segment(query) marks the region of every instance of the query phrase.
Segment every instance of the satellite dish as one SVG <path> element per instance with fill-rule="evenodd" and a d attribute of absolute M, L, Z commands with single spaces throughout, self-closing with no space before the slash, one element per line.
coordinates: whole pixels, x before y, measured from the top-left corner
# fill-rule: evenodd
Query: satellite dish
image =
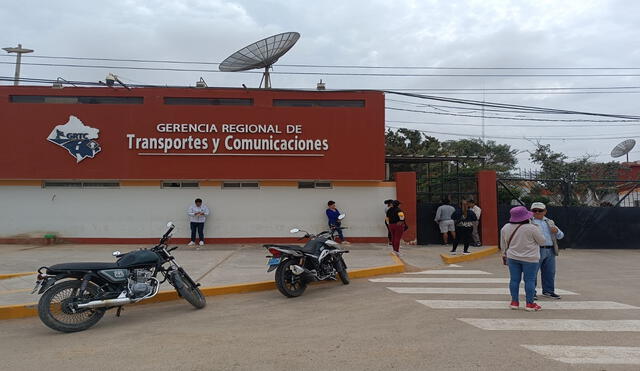
<path fill-rule="evenodd" d="M 636 143 L 637 142 L 633 139 L 627 139 L 615 146 L 611 152 L 611 156 L 614 158 L 620 157 L 624 155 L 627 155 L 626 159 L 629 163 L 628 154 L 634 147 Z"/>
<path fill-rule="evenodd" d="M 276 61 L 294 46 L 300 37 L 300 34 L 296 32 L 287 32 L 268 37 L 249 45 L 234 53 L 224 60 L 219 66 L 219 70 L 225 72 L 235 72 L 261 68 L 265 69 L 260 85 L 262 88 L 262 80 L 265 88 L 271 88 L 271 83 L 269 70 Z"/>

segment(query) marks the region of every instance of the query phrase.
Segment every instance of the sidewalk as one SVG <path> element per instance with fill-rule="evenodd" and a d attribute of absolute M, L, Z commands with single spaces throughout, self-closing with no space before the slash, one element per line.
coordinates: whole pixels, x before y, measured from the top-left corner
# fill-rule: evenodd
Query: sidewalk
<path fill-rule="evenodd" d="M 191 276 L 205 287 L 274 280 L 274 272 L 267 273 L 267 251 L 259 244 L 235 244 L 233 245 L 207 245 L 199 249 L 183 246 L 173 252 L 177 260 Z M 0 274 L 6 274 L 36 271 L 40 266 L 66 262 L 98 261 L 109 262 L 115 260 L 110 254 L 116 250 L 123 252 L 149 247 L 145 245 L 51 245 L 47 246 L 29 245 L 0 245 Z M 386 244 L 352 244 L 343 247 L 351 251 L 344 256 L 349 269 L 368 268 L 395 264 L 390 255 L 391 250 Z M 35 283 L 35 274 L 0 280 L 0 306 L 32 303 L 37 301 L 39 296 L 29 294 Z M 403 261 L 408 265 L 425 269 L 434 268 L 443 265 L 440 254 L 448 251 L 448 247 L 432 245 L 428 246 L 402 245 L 401 249 Z M 171 289 L 166 282 L 160 290 Z"/>

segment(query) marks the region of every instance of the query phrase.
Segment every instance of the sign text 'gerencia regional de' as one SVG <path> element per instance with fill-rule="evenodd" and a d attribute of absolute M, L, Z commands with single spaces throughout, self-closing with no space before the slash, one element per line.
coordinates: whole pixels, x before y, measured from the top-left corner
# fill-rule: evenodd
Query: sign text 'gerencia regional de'
<path fill-rule="evenodd" d="M 135 134 L 126 134 L 129 150 L 144 150 L 167 154 L 174 153 L 188 154 L 207 153 L 242 153 L 259 151 L 265 153 L 315 153 L 329 151 L 329 140 L 325 138 L 308 138 L 304 136 L 302 124 L 271 124 L 225 123 L 221 124 L 207 123 L 160 123 L 155 126 L 158 136 L 151 137 L 142 137 Z"/>

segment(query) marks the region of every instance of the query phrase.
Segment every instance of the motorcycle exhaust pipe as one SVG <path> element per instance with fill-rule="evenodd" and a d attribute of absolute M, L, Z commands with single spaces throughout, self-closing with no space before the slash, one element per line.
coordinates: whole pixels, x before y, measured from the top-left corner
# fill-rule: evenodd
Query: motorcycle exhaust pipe
<path fill-rule="evenodd" d="M 298 276 L 304 273 L 305 273 L 306 269 L 298 265 L 292 265 L 291 264 L 290 269 L 293 274 Z"/>
<path fill-rule="evenodd" d="M 302 279 L 307 282 L 318 281 L 318 277 L 317 276 L 314 272 L 310 271 L 307 269 L 298 265 L 292 265 L 291 264 L 290 269 L 293 274 L 297 276 L 302 276 Z"/>
<path fill-rule="evenodd" d="M 133 303 L 135 301 L 129 298 L 116 298 L 114 299 L 100 300 L 92 301 L 87 303 L 81 304 L 77 304 L 78 309 L 96 308 L 112 306 L 120 306 Z"/>

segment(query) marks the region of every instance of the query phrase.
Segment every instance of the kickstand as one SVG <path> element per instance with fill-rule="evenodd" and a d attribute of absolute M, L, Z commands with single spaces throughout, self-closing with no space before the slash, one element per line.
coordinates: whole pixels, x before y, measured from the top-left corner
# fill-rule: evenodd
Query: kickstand
<path fill-rule="evenodd" d="M 121 306 L 119 306 L 117 311 L 116 313 L 116 317 L 120 317 L 121 313 L 123 309 L 123 307 Z"/>

